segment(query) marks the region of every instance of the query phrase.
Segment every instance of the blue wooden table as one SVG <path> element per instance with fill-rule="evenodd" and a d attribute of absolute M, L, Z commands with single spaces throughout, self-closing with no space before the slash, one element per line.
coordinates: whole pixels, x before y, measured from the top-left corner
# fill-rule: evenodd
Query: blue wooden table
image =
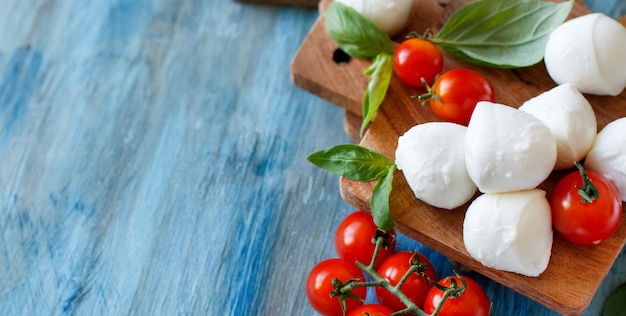
<path fill-rule="evenodd" d="M 65 0 L 35 1 L 5 0 L 0 7 L 0 244 L 0 315 L 314 315 L 306 300 L 303 285 L 308 271 L 316 262 L 335 255 L 331 238 L 340 220 L 353 209 L 339 197 L 338 178 L 308 163 L 305 156 L 317 150 L 350 141 L 343 131 L 343 110 L 295 87 L 289 80 L 289 63 L 317 16 L 317 10 L 234 2 L 229 0 L 191 1 L 163 0 L 124 1 L 101 0 L 87 1 Z M 496 315 L 554 315 L 551 311 L 491 281 L 478 277 L 493 301 Z M 586 314 L 598 315 L 608 292 L 626 280 L 626 258 L 621 255 Z M 451 273 L 452 266 L 446 258 L 401 235 L 398 249 L 418 249 L 432 258 L 440 274 Z M 625 6 L 622 1 L 597 1 L 593 9 L 620 16 Z"/>

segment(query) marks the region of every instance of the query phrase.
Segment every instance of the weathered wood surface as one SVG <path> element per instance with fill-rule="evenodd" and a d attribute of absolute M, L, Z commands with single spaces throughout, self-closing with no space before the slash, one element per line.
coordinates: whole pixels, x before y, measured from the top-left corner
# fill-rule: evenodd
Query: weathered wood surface
<path fill-rule="evenodd" d="M 310 8 L 315 8 L 319 5 L 319 0 L 235 0 L 244 3 L 268 4 L 273 5 L 290 6 Z"/>
<path fill-rule="evenodd" d="M 338 177 L 310 165 L 304 158 L 315 150 L 350 141 L 343 131 L 343 110 L 291 84 L 288 64 L 318 17 L 318 10 L 243 3 L 225 0 L 193 1 L 161 0 L 141 1 L 5 0 L 0 7 L 0 202 L 0 284 L 0 315 L 313 315 L 302 290 L 307 271 L 318 261 L 335 255 L 331 240 L 338 222 L 353 209 L 339 195 Z M 556 315 L 552 311 L 484 277 L 477 276 L 493 300 L 496 315 Z M 612 287 L 626 280 L 625 259 L 619 258 L 588 313 L 597 316 L 600 304 Z M 401 234 L 398 249 L 417 249 L 430 256 L 440 274 L 451 274 L 452 266 L 444 256 Z"/>
<path fill-rule="evenodd" d="M 139 1 L 7 0 L 0 5 L 0 245 L 0 315 L 312 315 L 302 288 L 308 270 L 318 260 L 335 255 L 330 241 L 335 226 L 352 208 L 340 198 L 337 178 L 309 164 L 304 157 L 317 149 L 348 140 L 343 131 L 341 110 L 294 86 L 289 79 L 289 62 L 317 17 L 317 10 L 246 4 L 226 0 L 194 1 L 162 0 Z"/>
<path fill-rule="evenodd" d="M 402 231 L 453 259 L 461 262 L 492 278 L 561 313 L 576 315 L 588 310 L 591 315 L 598 314 L 599 306 L 590 302 L 599 286 L 597 298 L 607 291 L 601 284 L 617 256 L 621 254 L 626 236 L 626 227 L 624 223 L 612 239 L 593 249 L 572 246 L 560 238 L 556 237 L 554 254 L 549 269 L 539 278 L 529 278 L 485 268 L 470 258 L 462 244 L 461 231 L 463 211 L 442 212 L 416 200 L 399 172 L 391 199 L 393 216 Z M 417 122 L 437 120 L 430 112 L 416 105 L 412 107 L 410 99 L 401 97 L 418 93 L 392 78 L 389 94 L 370 129 L 361 141 L 358 136 L 361 110 L 360 104 L 366 81 L 347 81 L 351 77 L 360 77 L 368 63 L 360 60 L 353 60 L 349 64 L 337 65 L 329 58 L 325 58 L 337 47 L 325 37 L 322 18 L 313 28 L 293 62 L 292 71 L 295 82 L 328 100 L 345 108 L 345 131 L 355 141 L 384 153 L 393 159 L 397 137 Z M 487 74 L 493 82 L 497 82 L 496 93 L 502 103 L 519 106 L 521 102 L 553 86 L 542 65 L 518 71 L 492 71 L 488 69 L 479 69 Z M 592 104 L 603 106 L 596 111 L 600 128 L 616 117 L 626 116 L 626 95 L 613 98 L 601 97 L 589 97 Z M 373 185 L 354 182 L 342 178 L 341 185 L 342 196 L 350 203 L 358 207 L 367 208 Z M 299 64 L 299 54 L 305 55 L 308 62 L 316 57 L 315 69 L 309 69 L 303 64 Z M 580 15 L 590 11 L 579 2 L 572 14 Z M 541 186 L 549 192 L 557 178 L 555 176 Z M 447 68 L 469 66 L 447 59 Z M 581 267 L 574 264 L 581 258 L 591 258 L 583 262 L 584 273 L 579 273 Z M 616 281 L 608 277 L 605 283 L 613 287 Z M 619 260 L 614 267 L 620 267 Z"/>

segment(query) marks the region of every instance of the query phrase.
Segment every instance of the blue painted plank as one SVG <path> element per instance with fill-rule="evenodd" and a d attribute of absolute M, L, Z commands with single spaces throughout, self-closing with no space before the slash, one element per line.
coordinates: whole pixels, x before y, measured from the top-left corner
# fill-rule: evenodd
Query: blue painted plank
<path fill-rule="evenodd" d="M 622 0 L 584 0 L 585 3 L 592 12 L 600 12 L 605 14 L 614 18 L 619 18 L 626 15 L 626 3 Z"/>
<path fill-rule="evenodd" d="M 243 315 L 312 315 L 302 288 L 307 272 L 316 262 L 335 255 L 331 239 L 337 224 L 352 208 L 339 197 L 337 177 L 310 165 L 304 158 L 313 151 L 349 141 L 343 130 L 342 110 L 293 86 L 289 79 L 289 63 L 317 16 L 316 10 L 245 4 L 232 1 L 83 1 L 63 0 L 30 2 L 6 0 L 0 8 L 0 158 L 0 254 L 0 315 Z M 478 277 L 494 301 L 496 315 L 555 315 L 551 311 L 487 279 Z M 603 299 L 615 285 L 626 281 L 625 257 L 621 256 L 587 314 L 597 315 Z M 398 249 L 417 249 L 431 256 L 441 274 L 450 274 L 452 266 L 444 257 L 401 235 Z"/>

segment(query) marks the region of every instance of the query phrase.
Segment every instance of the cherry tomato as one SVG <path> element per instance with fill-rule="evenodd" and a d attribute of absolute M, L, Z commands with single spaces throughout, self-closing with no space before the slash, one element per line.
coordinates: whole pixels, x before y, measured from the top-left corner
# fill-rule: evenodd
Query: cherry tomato
<path fill-rule="evenodd" d="M 351 311 L 347 316 L 387 316 L 393 313 L 394 311 L 383 305 L 377 304 L 366 304 L 368 305 L 363 305 Z"/>
<path fill-rule="evenodd" d="M 309 273 L 306 283 L 306 291 L 309 302 L 316 311 L 325 316 L 343 316 L 339 297 L 337 296 L 331 298 L 330 293 L 335 289 L 331 281 L 335 278 L 343 282 L 354 279 L 363 280 L 363 273 L 355 264 L 346 260 L 338 258 L 332 258 L 320 262 Z M 353 298 L 346 298 L 346 313 L 364 304 L 360 301 Z M 357 287 L 351 292 L 363 299 L 366 297 L 367 291 L 365 287 Z"/>
<path fill-rule="evenodd" d="M 375 247 L 373 240 L 377 234 L 377 227 L 373 220 L 372 216 L 368 213 L 362 210 L 358 210 L 350 214 L 341 222 L 336 231 L 334 240 L 336 250 L 339 256 L 351 262 L 358 261 L 366 265 L 370 263 Z M 391 238 L 387 240 L 388 246 L 380 249 L 377 258 L 375 267 L 379 266 L 382 262 L 394 252 L 395 248 L 395 239 Z M 389 234 L 394 234 L 394 231 L 390 231 Z"/>
<path fill-rule="evenodd" d="M 463 68 L 457 68 L 445 72 L 438 77 L 429 92 L 420 98 L 428 98 L 430 107 L 434 114 L 446 121 L 464 125 L 468 125 L 470 119 L 477 102 L 482 101 L 495 102 L 495 93 L 491 84 L 484 76 L 477 72 Z"/>
<path fill-rule="evenodd" d="M 395 50 L 393 58 L 393 65 L 394 71 L 400 80 L 405 83 L 412 86 L 419 87 L 423 86 L 422 79 L 431 85 L 435 78 L 443 69 L 444 58 L 441 52 L 437 46 L 431 42 L 425 39 L 415 37 L 403 41 Z"/>
<path fill-rule="evenodd" d="M 444 303 L 438 315 L 441 316 L 487 316 L 490 314 L 491 304 L 489 298 L 479 284 L 475 281 L 467 276 L 462 276 L 466 283 L 465 289 L 461 294 L 456 297 L 448 297 Z M 444 291 L 432 285 L 426 296 L 423 311 L 429 314 L 433 313 L 442 300 Z M 450 276 L 437 282 L 444 287 L 450 287 L 452 283 L 452 279 L 456 280 L 458 287 L 462 285 L 461 279 L 456 276 Z"/>
<path fill-rule="evenodd" d="M 615 231 L 621 221 L 622 213 L 622 203 L 619 192 L 613 183 L 600 174 L 592 171 L 586 171 L 581 165 L 577 163 L 578 170 L 568 174 L 558 182 L 552 194 L 550 201 L 553 225 L 558 232 L 569 241 L 584 245 L 595 245 L 609 238 Z M 587 192 L 586 188 L 590 190 L 585 194 L 593 195 L 594 186 L 597 191 L 598 197 L 589 196 L 593 201 L 585 202 L 579 193 L 579 189 Z M 585 179 L 589 180 L 590 184 Z"/>
<path fill-rule="evenodd" d="M 423 275 L 418 273 L 412 273 L 401 287 L 402 292 L 415 304 L 421 308 L 423 305 L 426 293 L 430 287 L 429 279 L 435 281 L 437 278 L 435 270 L 431 262 L 424 256 L 418 253 L 407 251 L 401 251 L 394 254 L 382 263 L 377 272 L 393 286 L 399 282 L 411 266 L 411 262 L 418 259 L 423 268 Z M 405 304 L 400 301 L 396 296 L 382 287 L 375 287 L 375 293 L 380 303 L 391 308 L 396 311 L 406 308 Z"/>

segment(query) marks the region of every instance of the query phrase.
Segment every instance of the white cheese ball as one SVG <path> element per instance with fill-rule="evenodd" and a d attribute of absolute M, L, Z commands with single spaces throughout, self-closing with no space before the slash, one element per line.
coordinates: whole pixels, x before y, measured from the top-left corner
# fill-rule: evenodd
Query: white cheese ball
<path fill-rule="evenodd" d="M 481 100 L 476 106 L 468 125 L 465 146 L 465 157 L 468 174 L 481 192 L 486 193 L 509 192 L 530 189 L 534 188 L 546 179 L 553 169 L 556 161 L 556 142 L 549 128 L 542 122 L 530 114 L 505 105 Z"/>
<path fill-rule="evenodd" d="M 465 216 L 463 227 L 463 237 L 465 246 L 469 254 L 483 265 L 495 269 L 513 272 L 528 276 L 539 276 L 547 267 L 551 254 L 553 236 L 550 206 L 544 191 L 536 189 L 506 193 L 484 194 L 475 199 L 470 205 Z"/>
<path fill-rule="evenodd" d="M 546 45 L 544 61 L 550 76 L 556 83 L 561 84 L 568 82 L 572 83 L 580 92 L 599 95 L 618 95 L 626 86 L 626 29 L 615 20 L 601 13 L 593 13 L 569 20 L 556 28 L 550 35 Z"/>
<path fill-rule="evenodd" d="M 387 0 L 383 1 L 379 0 L 335 0 L 352 8 L 363 16 L 368 19 L 379 28 L 390 36 L 394 36 L 404 29 L 408 25 L 410 16 L 411 16 L 414 0 Z"/>
<path fill-rule="evenodd" d="M 469 177 L 465 167 L 464 144 L 467 127 L 457 124 L 445 122 L 430 122 L 414 126 L 403 135 L 399 137 L 398 144 L 395 154 L 397 166 L 403 173 L 416 198 L 436 207 L 447 209 L 451 209 L 461 206 L 470 200 L 476 192 L 476 187 Z"/>
<path fill-rule="evenodd" d="M 604 127 L 597 135 L 591 149 L 588 154 L 584 164 L 585 168 L 599 173 L 608 179 L 618 188 L 622 201 L 626 201 L 626 117 L 611 122 Z"/>
<path fill-rule="evenodd" d="M 555 169 L 564 169 L 573 167 L 575 161 L 582 161 L 591 147 L 597 132 L 597 124 L 595 114 L 589 102 L 573 85 L 567 83 L 558 86 L 535 97 L 526 102 L 518 109 L 531 114 L 543 122 L 550 130 L 555 138 L 557 147 L 557 157 Z"/>

